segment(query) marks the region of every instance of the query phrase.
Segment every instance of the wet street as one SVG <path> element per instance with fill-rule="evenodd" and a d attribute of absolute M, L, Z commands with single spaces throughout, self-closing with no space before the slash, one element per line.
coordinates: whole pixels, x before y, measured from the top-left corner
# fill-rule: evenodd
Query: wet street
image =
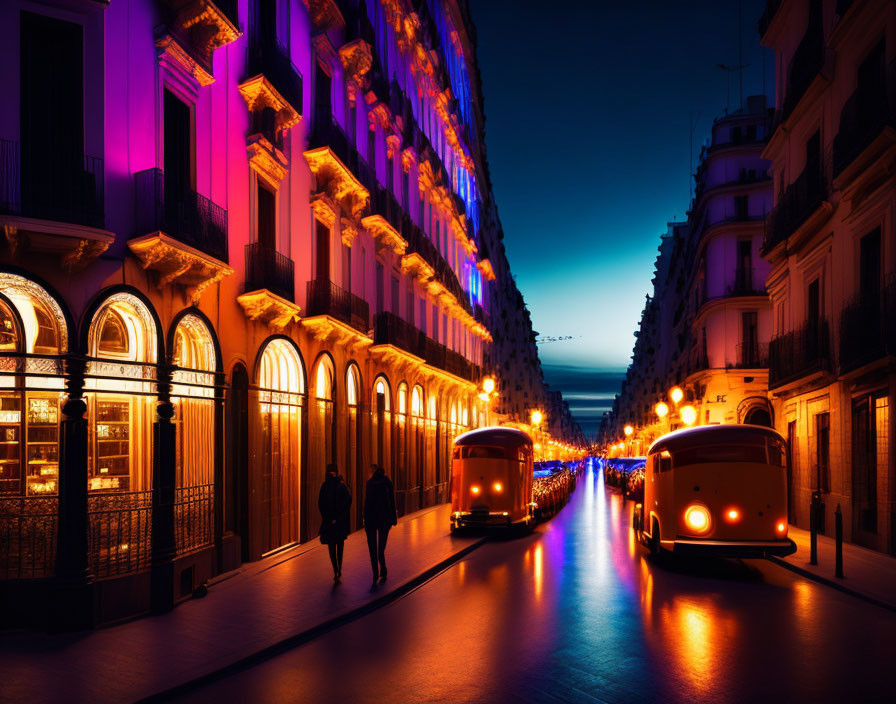
<path fill-rule="evenodd" d="M 856 702 L 893 701 L 893 674 L 896 663 L 896 614 L 803 578 L 770 562 L 723 560 L 655 563 L 636 542 L 629 528 L 631 505 L 605 488 L 598 472 L 584 474 L 567 508 L 528 537 L 490 542 L 407 596 L 389 606 L 278 657 L 185 694 L 184 701 L 411 702 Z M 345 569 L 368 569 L 359 563 Z"/>

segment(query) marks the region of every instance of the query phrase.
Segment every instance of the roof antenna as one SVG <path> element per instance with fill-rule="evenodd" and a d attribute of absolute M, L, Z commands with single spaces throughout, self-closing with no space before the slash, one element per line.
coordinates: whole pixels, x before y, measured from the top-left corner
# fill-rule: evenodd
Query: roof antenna
<path fill-rule="evenodd" d="M 728 72 L 728 87 L 726 107 L 726 115 L 728 114 L 730 106 L 731 73 L 737 72 L 739 81 L 739 109 L 743 110 L 743 70 L 751 64 L 743 64 L 742 19 L 742 0 L 738 0 L 738 65 L 729 65 L 718 63 L 716 67 Z"/>

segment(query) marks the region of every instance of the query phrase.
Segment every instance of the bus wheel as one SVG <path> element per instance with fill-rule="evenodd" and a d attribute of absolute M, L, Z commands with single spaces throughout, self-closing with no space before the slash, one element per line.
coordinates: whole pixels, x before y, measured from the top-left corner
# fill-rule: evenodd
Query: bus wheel
<path fill-rule="evenodd" d="M 651 555 L 655 557 L 659 556 L 661 551 L 660 540 L 660 531 L 658 522 L 655 517 L 652 521 L 651 530 L 651 534 L 647 544 Z"/>

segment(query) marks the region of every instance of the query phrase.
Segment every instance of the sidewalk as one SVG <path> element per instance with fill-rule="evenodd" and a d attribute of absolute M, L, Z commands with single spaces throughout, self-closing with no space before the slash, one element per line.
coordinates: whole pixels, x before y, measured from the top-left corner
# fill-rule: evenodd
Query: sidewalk
<path fill-rule="evenodd" d="M 843 591 L 896 611 L 896 558 L 852 544 L 843 542 L 843 565 L 844 579 L 835 578 L 835 540 L 821 535 L 817 539 L 818 566 L 810 566 L 810 532 L 789 525 L 788 535 L 797 544 L 797 552 L 785 558 L 770 558 L 775 562 L 789 569 Z"/>
<path fill-rule="evenodd" d="M 189 600 L 167 613 L 96 631 L 62 636 L 28 632 L 0 632 L 0 701 L 81 702 L 130 702 L 151 696 L 212 673 L 270 649 L 297 644 L 360 611 L 368 610 L 405 592 L 479 545 L 483 538 L 451 536 L 449 532 L 449 505 L 442 505 L 405 516 L 391 532 L 387 547 L 388 581 L 371 590 L 371 572 L 364 531 L 353 533 L 346 542 L 342 583 L 334 586 L 327 550 L 316 540 L 256 563 L 249 563 L 233 577 L 213 583 L 206 598 Z"/>

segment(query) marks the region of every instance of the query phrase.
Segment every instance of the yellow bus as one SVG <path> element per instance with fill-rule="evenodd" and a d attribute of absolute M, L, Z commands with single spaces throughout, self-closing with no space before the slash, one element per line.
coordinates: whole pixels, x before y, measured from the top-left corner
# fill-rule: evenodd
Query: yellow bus
<path fill-rule="evenodd" d="M 665 550 L 672 553 L 745 558 L 789 555 L 796 551 L 795 543 L 787 537 L 786 443 L 779 433 L 769 428 L 749 425 L 711 425 L 676 431 L 657 439 L 651 446 L 647 456 L 643 503 L 636 504 L 633 516 L 633 527 L 639 540 L 655 555 Z"/>

